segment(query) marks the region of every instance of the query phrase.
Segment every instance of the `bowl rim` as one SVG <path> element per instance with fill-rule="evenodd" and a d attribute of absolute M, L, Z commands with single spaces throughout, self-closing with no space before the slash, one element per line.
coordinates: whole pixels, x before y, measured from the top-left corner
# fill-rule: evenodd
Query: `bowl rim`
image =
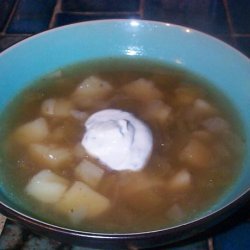
<path fill-rule="evenodd" d="M 127 233 L 112 233 L 92 232 L 76 230 L 65 227 L 55 225 L 33 217 L 28 215 L 13 208 L 0 201 L 0 209 L 6 216 L 22 222 L 33 228 L 40 229 L 46 229 L 49 231 L 65 234 L 69 234 L 73 236 L 81 236 L 89 238 L 110 239 L 142 239 L 157 235 L 157 236 L 166 235 L 171 235 L 181 231 L 182 232 L 206 225 L 209 227 L 226 218 L 235 209 L 243 205 L 247 201 L 249 200 L 250 194 L 250 187 L 229 203 L 211 213 L 207 213 L 206 215 L 202 215 L 197 218 L 191 219 L 190 221 L 173 226 L 155 230 Z M 210 40 L 216 43 L 219 43 L 238 54 L 244 60 L 248 63 L 250 63 L 250 58 L 249 58 L 237 49 L 217 38 L 211 35 L 186 26 L 157 21 L 132 19 L 105 19 L 101 20 L 97 20 L 80 22 L 53 28 L 25 38 L 9 47 L 0 53 L 0 57 L 21 45 L 34 39 L 39 39 L 39 37 L 60 30 L 70 29 L 77 26 L 84 26 L 108 23 L 128 23 L 132 21 L 135 21 L 139 23 L 152 24 L 172 27 L 179 30 L 188 29 L 195 33 L 206 37 Z"/>
<path fill-rule="evenodd" d="M 222 40 L 216 37 L 204 32 L 190 27 L 177 24 L 174 24 L 169 22 L 165 22 L 150 20 L 142 19 L 144 20 L 134 18 L 130 19 L 126 19 L 118 18 L 116 19 L 104 19 L 85 21 L 69 24 L 57 27 L 54 27 L 47 30 L 45 30 L 36 34 L 31 34 L 30 36 L 26 37 L 20 41 L 18 41 L 7 48 L 0 52 L 0 56 L 1 56 L 18 46 L 30 40 L 36 39 L 47 34 L 62 30 L 69 29 L 73 27 L 89 25 L 101 24 L 106 23 L 128 23 L 135 22 L 143 24 L 143 23 L 153 25 L 153 24 L 157 25 L 162 26 L 172 27 L 176 29 L 183 30 L 183 29 L 192 31 L 192 33 L 200 34 L 217 43 L 219 43 L 228 48 L 229 48 L 235 52 L 246 60 L 250 63 L 250 57 L 247 56 L 237 49 L 230 44 L 225 42 Z"/>
<path fill-rule="evenodd" d="M 239 208 L 245 204 L 249 200 L 250 194 L 250 187 L 246 191 L 226 205 L 209 214 L 191 220 L 185 223 L 178 224 L 174 226 L 155 230 L 138 232 L 126 233 L 113 233 L 95 232 L 81 231 L 59 226 L 52 224 L 46 222 L 35 218 L 18 211 L 16 209 L 12 208 L 0 201 L 0 211 L 11 218 L 15 220 L 21 221 L 33 228 L 40 229 L 38 228 L 46 229 L 53 232 L 65 234 L 69 234 L 73 236 L 81 236 L 89 238 L 110 239 L 136 239 L 145 238 L 153 236 L 169 235 L 195 229 L 199 230 L 200 226 L 207 225 L 202 231 L 218 223 L 218 217 L 222 221 L 230 215 L 235 209 Z"/>

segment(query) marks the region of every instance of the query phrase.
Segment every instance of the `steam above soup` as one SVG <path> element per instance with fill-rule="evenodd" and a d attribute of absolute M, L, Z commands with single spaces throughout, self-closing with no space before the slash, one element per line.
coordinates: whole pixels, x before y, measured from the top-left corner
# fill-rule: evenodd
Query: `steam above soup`
<path fill-rule="evenodd" d="M 109 59 L 77 65 L 63 69 L 44 77 L 25 90 L 17 97 L 6 111 L 9 115 L 1 120 L 7 124 L 6 138 L 1 145 L 2 149 L 3 173 L 8 191 L 12 193 L 16 203 L 26 211 L 48 222 L 76 229 L 99 232 L 134 232 L 152 230 L 179 224 L 195 217 L 211 207 L 216 200 L 223 194 L 237 176 L 240 167 L 244 146 L 244 142 L 239 132 L 239 123 L 233 110 L 224 97 L 216 91 L 203 79 L 181 70 L 149 61 L 117 59 Z"/>

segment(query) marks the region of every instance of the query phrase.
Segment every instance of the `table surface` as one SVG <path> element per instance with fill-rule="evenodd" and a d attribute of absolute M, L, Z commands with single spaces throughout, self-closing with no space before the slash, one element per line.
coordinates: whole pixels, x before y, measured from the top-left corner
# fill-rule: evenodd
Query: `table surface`
<path fill-rule="evenodd" d="M 72 23 L 91 20 L 117 18 L 132 18 L 162 21 L 187 26 L 215 36 L 239 50 L 250 58 L 250 0 L 115 0 L 48 0 L 44 1 L 32 0 L 0 0 L 0 52 L 17 42 L 23 39 L 48 29 Z M 250 250 L 250 202 L 241 209 L 225 221 L 215 227 L 204 233 L 182 242 L 167 246 L 158 248 L 160 250 Z M 70 245 L 66 245 L 62 243 L 36 234 L 16 223 L 7 219 L 0 237 L 0 249 L 23 249 L 66 250 L 70 249 L 75 250 L 91 250 L 88 248 L 81 247 Z"/>

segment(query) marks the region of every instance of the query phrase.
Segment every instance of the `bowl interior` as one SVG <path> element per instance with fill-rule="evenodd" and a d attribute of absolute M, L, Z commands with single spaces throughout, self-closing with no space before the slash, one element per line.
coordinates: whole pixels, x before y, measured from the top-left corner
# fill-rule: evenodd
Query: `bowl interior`
<path fill-rule="evenodd" d="M 36 79 L 59 68 L 79 62 L 112 57 L 123 57 L 144 58 L 174 65 L 180 68 L 186 69 L 205 78 L 225 94 L 236 108 L 243 123 L 244 127 L 247 151 L 243 163 L 242 171 L 233 186 L 228 191 L 209 211 L 210 214 L 223 207 L 234 200 L 249 189 L 250 163 L 250 78 L 250 61 L 240 53 L 216 39 L 199 32 L 183 27 L 162 23 L 131 20 L 122 20 L 118 21 L 99 21 L 75 24 L 49 31 L 30 38 L 12 47 L 0 54 L 0 112 L 2 112 L 10 100 L 21 90 Z M 4 188 L 1 184 L 1 201 L 10 206 L 14 206 L 4 193 Z M 0 130 L 4 130 L 4 125 L 1 125 Z"/>

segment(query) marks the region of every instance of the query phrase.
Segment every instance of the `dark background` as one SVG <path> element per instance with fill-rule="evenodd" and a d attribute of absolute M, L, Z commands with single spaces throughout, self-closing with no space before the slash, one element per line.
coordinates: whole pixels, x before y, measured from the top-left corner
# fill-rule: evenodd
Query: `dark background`
<path fill-rule="evenodd" d="M 72 23 L 91 20 L 117 18 L 132 18 L 154 20 L 183 25 L 196 29 L 214 36 L 236 48 L 250 58 L 250 0 L 0 0 L 0 52 L 17 42 L 25 38 L 48 29 Z M 159 248 L 159 250 L 250 250 L 250 206 L 248 202 L 241 210 L 219 225 L 209 231 L 183 242 L 168 246 Z M 91 250 L 89 249 L 75 246 L 71 246 L 34 234 L 30 231 L 14 222 L 7 220 L 3 231 L 0 237 L 0 250 L 4 249 L 64 250 Z"/>

